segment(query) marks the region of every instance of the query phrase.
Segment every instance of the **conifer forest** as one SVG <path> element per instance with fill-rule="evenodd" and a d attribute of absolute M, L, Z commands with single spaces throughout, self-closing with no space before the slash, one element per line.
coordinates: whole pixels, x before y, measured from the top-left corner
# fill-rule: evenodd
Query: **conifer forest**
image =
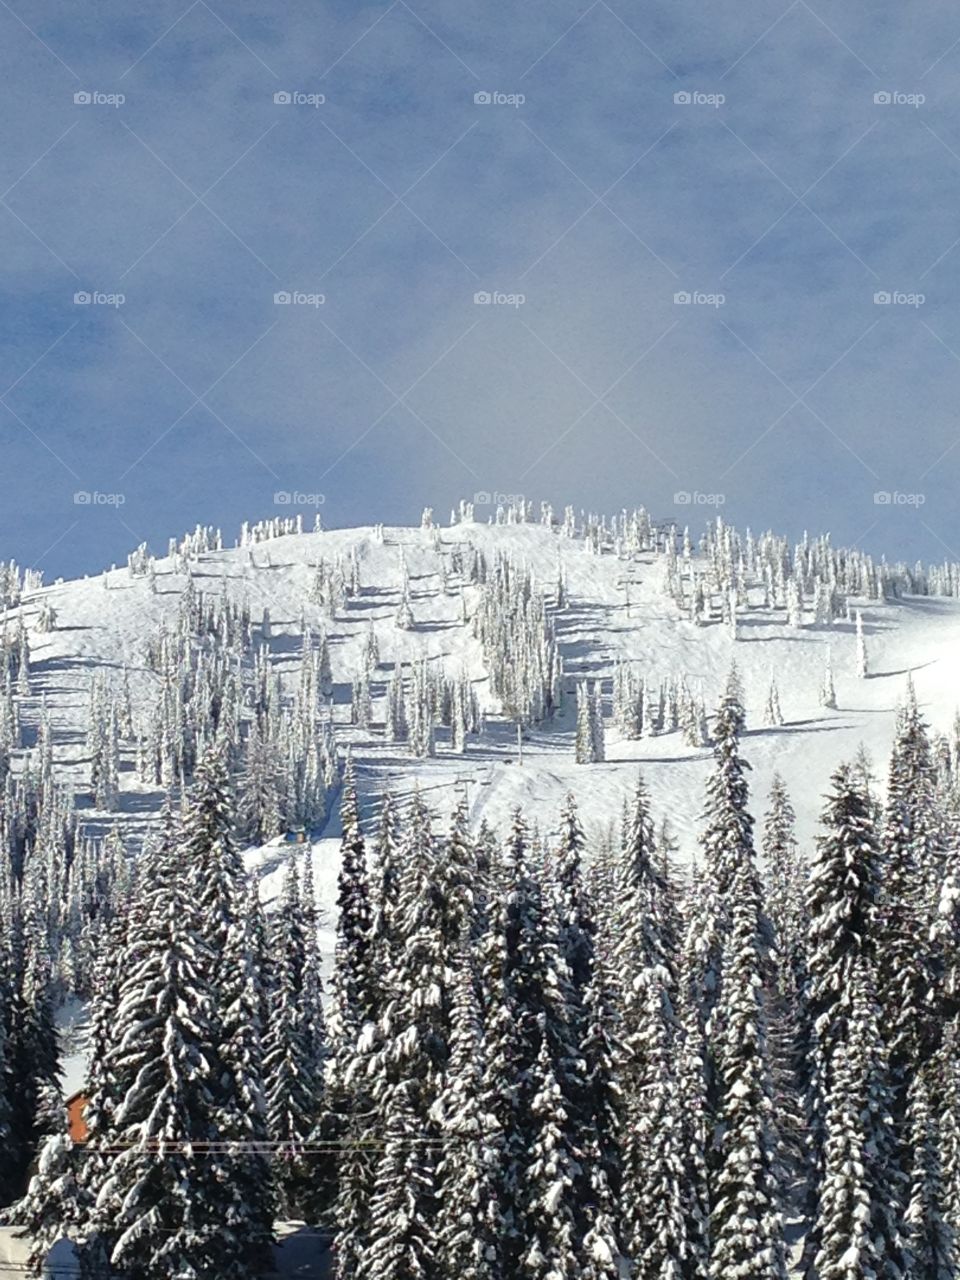
<path fill-rule="evenodd" d="M 0 1170 L 4 1231 L 25 1244 L 35 1274 L 67 1248 L 66 1273 L 137 1280 L 270 1277 L 291 1230 L 324 1276 L 360 1280 L 944 1280 L 960 1269 L 960 728 L 932 693 L 926 668 L 886 675 L 875 619 L 910 630 L 910 601 L 956 600 L 960 566 L 892 565 L 812 539 L 796 545 L 714 521 L 700 537 L 637 511 L 609 519 L 520 505 L 481 525 L 465 503 L 442 529 L 426 511 L 420 530 L 307 531 L 292 521 L 245 527 L 231 549 L 216 530 L 198 529 L 155 559 L 142 547 L 104 578 L 48 587 L 10 563 L 3 572 L 0 918 L 4 937 L 0 975 Z M 881 684 L 884 732 L 835 759 L 829 742 L 764 759 L 780 741 L 835 722 Z M 119 646 L 71 668 L 78 697 L 62 695 L 74 620 L 96 609 Z M 578 612 L 609 588 L 607 634 L 623 644 L 584 656 Z M 808 664 L 758 668 L 746 637 L 755 627 Z M 66 1124 L 64 1073 L 78 1064 L 83 1135 Z M 682 758 L 697 768 L 698 784 L 668 785 Z M 792 711 L 804 697 L 820 709 L 811 720 Z"/>

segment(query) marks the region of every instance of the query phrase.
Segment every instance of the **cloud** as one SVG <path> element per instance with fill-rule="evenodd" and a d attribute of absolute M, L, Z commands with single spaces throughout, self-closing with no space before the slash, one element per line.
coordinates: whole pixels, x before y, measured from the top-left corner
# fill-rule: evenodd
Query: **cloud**
<path fill-rule="evenodd" d="M 6 337 L 0 375 L 12 413 L 0 420 L 5 455 L 17 463 L 0 480 L 1 551 L 29 562 L 72 522 L 73 469 L 90 489 L 129 488 L 123 520 L 87 522 L 44 559 L 48 574 L 85 571 L 124 557 L 134 532 L 163 547 L 167 536 L 206 518 L 231 528 L 271 511 L 272 489 L 324 476 L 330 520 L 415 519 L 424 504 L 443 510 L 479 484 L 610 510 L 639 502 L 668 513 L 677 487 L 726 492 L 725 515 L 756 527 L 825 529 L 877 551 L 939 558 L 960 535 L 950 494 L 960 449 L 952 447 L 960 363 L 958 206 L 960 166 L 953 18 L 944 5 L 925 9 L 923 24 L 872 6 L 672 6 L 641 13 L 605 0 L 551 6 L 397 3 L 366 6 L 292 4 L 266 15 L 255 3 L 128 6 L 109 0 L 92 15 L 41 0 L 20 15 L 0 13 L 0 104 L 17 123 L 3 154 Z M 872 509 L 866 495 L 885 488 L 930 488 L 923 523 Z M 123 291 L 123 307 L 74 305 L 76 290 Z M 276 290 L 325 295 L 319 307 L 275 306 Z M 522 306 L 474 304 L 477 291 L 525 296 Z M 122 105 L 73 102 L 76 91 L 125 96 Z M 925 296 L 922 305 L 874 303 L 875 292 Z M 676 305 L 675 293 L 724 300 Z"/>

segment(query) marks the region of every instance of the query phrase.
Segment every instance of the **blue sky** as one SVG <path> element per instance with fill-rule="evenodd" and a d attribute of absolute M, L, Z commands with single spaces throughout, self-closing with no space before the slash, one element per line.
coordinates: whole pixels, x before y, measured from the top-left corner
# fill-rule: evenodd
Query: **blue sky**
<path fill-rule="evenodd" d="M 327 523 L 413 522 L 428 503 L 444 517 L 458 497 L 500 490 L 608 512 L 639 503 L 699 526 L 712 508 L 674 495 L 723 495 L 723 512 L 737 523 L 798 534 L 806 527 L 893 556 L 960 559 L 960 515 L 953 497 L 960 460 L 960 17 L 946 5 L 925 5 L 921 20 L 898 5 L 819 2 L 625 5 L 616 0 L 540 3 L 285 4 L 272 12 L 246 0 L 75 5 L 0 1 L 0 163 L 3 335 L 0 362 L 0 555 L 43 568 L 47 578 L 99 570 L 145 539 L 155 548 L 199 521 L 220 524 L 231 542 L 241 521 L 284 512 L 276 493 L 321 494 Z M 322 305 L 274 303 L 277 292 L 324 296 Z M 478 305 L 477 292 L 514 300 Z"/>

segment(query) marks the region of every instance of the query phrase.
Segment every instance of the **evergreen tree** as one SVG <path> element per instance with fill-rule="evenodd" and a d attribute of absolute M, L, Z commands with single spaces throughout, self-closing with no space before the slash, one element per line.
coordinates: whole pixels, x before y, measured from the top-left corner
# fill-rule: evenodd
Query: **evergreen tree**
<path fill-rule="evenodd" d="M 785 1173 L 802 1178 L 806 1159 L 805 1105 L 809 1084 L 809 1051 L 812 1032 L 806 1007 L 807 987 L 806 951 L 809 925 L 805 902 L 807 871 L 800 858 L 794 833 L 795 815 L 781 777 L 775 773 L 770 794 L 770 805 L 765 823 L 763 847 L 766 863 L 766 909 L 773 935 L 775 963 L 774 988 L 768 1005 L 770 1052 L 776 1122 L 781 1138 L 781 1158 Z"/>
<path fill-rule="evenodd" d="M 5 1213 L 4 1217 L 22 1229 L 22 1234 L 32 1241 L 27 1265 L 38 1273 L 52 1246 L 61 1239 L 81 1240 L 87 1229 L 92 1205 L 78 1174 L 78 1151 L 68 1134 L 49 1135 L 41 1144 L 35 1172 L 31 1178 L 25 1196 Z"/>
<path fill-rule="evenodd" d="M 534 1280 L 575 1280 L 581 1273 L 576 1247 L 576 1219 L 574 1200 L 577 1163 L 568 1138 L 569 1116 L 564 1106 L 563 1091 L 555 1076 L 548 1039 L 544 1035 L 531 1077 L 532 1093 L 530 1105 L 534 1129 L 524 1180 L 524 1206 L 526 1223 L 520 1273 Z"/>
<path fill-rule="evenodd" d="M 730 1280 L 755 1277 L 759 1280 L 778 1280 L 786 1275 L 775 1161 L 775 1137 L 771 1102 L 762 989 L 763 981 L 762 928 L 758 880 L 749 855 L 736 868 L 729 890 L 731 922 L 717 1012 L 718 1032 L 716 1056 L 719 1091 L 716 1136 L 717 1159 L 711 1218 L 710 1280 Z"/>
<path fill-rule="evenodd" d="M 740 757 L 739 740 L 745 724 L 741 684 L 738 669 L 732 666 L 714 725 L 714 746 L 715 766 L 707 786 L 707 822 L 701 841 L 708 871 L 715 889 L 723 900 L 728 895 L 738 870 L 744 862 L 752 860 L 752 819 L 747 810 L 747 791 L 746 772 L 750 766 Z"/>
<path fill-rule="evenodd" d="M 374 979 L 371 971 L 372 911 L 365 842 L 361 826 L 352 757 L 348 756 L 344 777 L 340 812 L 342 831 L 340 869 L 338 879 L 338 909 L 332 1006 L 329 1023 L 334 1060 L 340 1063 L 336 1074 L 344 1078 L 362 1028 L 374 1010 Z"/>
<path fill-rule="evenodd" d="M 872 990 L 869 961 L 861 955 L 852 962 L 849 988 L 850 1009 L 848 1033 L 834 1049 L 825 1124 L 826 1136 L 813 1241 L 816 1245 L 815 1273 L 820 1280 L 899 1280 L 905 1273 L 895 1208 L 900 1198 L 893 1150 L 886 1052 L 878 1026 L 879 1012 Z"/>
<path fill-rule="evenodd" d="M 836 693 L 834 683 L 831 653 L 828 647 L 826 655 L 825 664 L 819 699 L 822 706 L 828 709 L 837 709 Z"/>
<path fill-rule="evenodd" d="M 907 1120 L 911 1161 L 904 1219 L 908 1274 L 912 1280 L 948 1280 L 956 1276 L 960 1260 L 955 1229 L 947 1214 L 948 1196 L 945 1182 L 943 1129 L 939 1104 L 934 1101 L 930 1085 L 936 1080 L 938 1063 L 935 1058 L 917 1072 L 911 1084 Z"/>
<path fill-rule="evenodd" d="M 430 1113 L 443 1139 L 443 1154 L 438 1173 L 442 1190 L 435 1229 L 437 1259 L 442 1280 L 500 1280 L 502 1223 L 497 1192 L 497 1177 L 500 1143 L 490 1099 L 484 1093 L 485 1067 L 483 1031 L 474 970 L 465 945 L 456 956 L 451 1031 L 451 1053 L 443 1088 Z"/>
<path fill-rule="evenodd" d="M 344 1145 L 339 1167 L 335 1219 L 337 1227 L 336 1269 L 338 1280 L 356 1280 L 371 1236 L 370 1203 L 373 1176 L 372 1161 L 365 1147 L 370 1102 L 359 1076 L 363 1058 L 357 1056 L 361 1035 L 376 1010 L 372 964 L 372 911 L 365 842 L 361 827 L 352 758 L 348 756 L 344 774 L 341 804 L 341 861 L 338 879 L 338 913 L 331 1006 L 328 1023 L 331 1047 L 330 1082 L 333 1105 L 337 1112 L 339 1138 Z M 394 1134 L 394 1144 L 403 1134 Z M 395 1123 L 401 1128 L 402 1114 Z"/>
<path fill-rule="evenodd" d="M 764 717 L 766 725 L 777 727 L 782 726 L 784 722 L 783 714 L 780 706 L 779 691 L 775 677 L 771 677 Z"/>
<path fill-rule="evenodd" d="M 875 970 L 880 886 L 880 855 L 873 803 L 860 774 L 847 764 L 836 770 L 822 816 L 823 833 L 817 837 L 817 851 L 807 890 L 809 924 L 807 1007 L 814 1034 L 807 1066 L 811 1083 L 807 1106 L 811 1128 L 814 1182 L 826 1186 L 828 1115 L 829 1109 L 846 1106 L 838 1091 L 851 1085 L 836 1081 L 838 1073 L 849 1067 L 848 1048 L 861 1020 L 870 1032 L 872 974 Z M 806 1242 L 805 1255 L 809 1268 L 823 1248 L 833 1248 L 822 1234 L 827 1228 L 824 1212 L 813 1207 L 813 1227 Z M 869 1064 L 875 1089 L 888 1090 L 885 1053 Z M 833 1129 L 845 1121 L 837 1112 Z M 867 1067 L 861 1062 L 856 1068 L 863 1074 Z M 853 1006 L 859 990 L 860 1006 Z"/>
<path fill-rule="evenodd" d="M 859 679 L 866 679 L 869 673 L 867 652 L 861 612 L 857 610 L 855 615 L 856 629 L 856 673 Z"/>
<path fill-rule="evenodd" d="M 633 999 L 638 1011 L 637 1024 L 627 1042 L 629 1057 L 628 1091 L 622 1138 L 623 1164 L 622 1202 L 625 1252 L 633 1259 L 636 1280 L 655 1280 L 668 1276 L 682 1277 L 688 1252 L 686 1207 L 684 1200 L 684 1137 L 676 1070 L 677 1029 L 667 988 L 670 975 L 661 965 L 648 965 L 634 979 Z"/>
<path fill-rule="evenodd" d="M 271 932 L 272 989 L 270 993 L 270 1015 L 266 1031 L 263 1060 L 266 1101 L 266 1128 L 272 1141 L 278 1145 L 280 1162 L 276 1171 L 279 1199 L 286 1216 L 299 1216 L 309 1169 L 299 1150 L 310 1136 L 319 1118 L 322 1091 L 321 1066 L 317 1053 L 313 986 L 317 980 L 303 908 L 296 862 L 291 861 L 287 868 L 279 913 Z"/>
<path fill-rule="evenodd" d="M 427 1280 L 435 1274 L 434 1220 L 423 1215 L 423 1204 L 430 1196 L 433 1181 L 432 1154 L 422 1140 L 419 1122 L 404 1090 L 396 1090 L 390 1096 L 387 1106 L 382 1154 L 376 1164 L 374 1190 L 369 1209 L 369 1243 L 356 1270 L 339 1273 L 354 1280 Z M 343 1268 L 338 1247 L 338 1269 Z"/>
<path fill-rule="evenodd" d="M 119 1100 L 110 1117 L 109 1145 L 117 1147 L 97 1196 L 95 1227 L 109 1245 L 111 1264 L 139 1280 L 151 1280 L 159 1274 L 182 1277 L 219 1273 L 225 1251 L 237 1257 L 239 1244 L 220 1217 L 223 1172 L 217 1157 L 202 1147 L 218 1140 L 217 1101 L 211 1086 L 218 1079 L 220 1067 L 216 1057 L 217 1029 L 209 978 L 214 961 L 204 937 L 198 903 L 174 868 L 157 867 L 148 894 L 144 935 L 129 943 L 121 968 L 117 1017 L 108 1070 L 118 1083 Z"/>
<path fill-rule="evenodd" d="M 942 879 L 942 856 L 935 814 L 935 774 L 927 728 L 917 704 L 911 681 L 900 713 L 890 765 L 882 849 L 882 891 L 881 895 L 878 986 L 895 1079 L 894 1114 L 899 1126 L 905 1121 L 909 1083 L 920 1064 L 936 1050 L 938 1033 L 933 1015 L 937 977 L 934 956 L 929 940 L 933 887 Z"/>

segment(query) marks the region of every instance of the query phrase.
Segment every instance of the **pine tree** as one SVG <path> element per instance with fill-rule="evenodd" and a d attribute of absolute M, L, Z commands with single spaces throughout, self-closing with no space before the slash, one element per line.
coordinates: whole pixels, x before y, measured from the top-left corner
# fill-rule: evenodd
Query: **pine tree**
<path fill-rule="evenodd" d="M 589 720 L 592 755 L 592 760 L 600 762 L 605 761 L 605 737 L 602 704 L 602 696 L 601 683 L 598 681 L 594 683 L 590 697 Z"/>
<path fill-rule="evenodd" d="M 741 684 L 737 668 L 732 666 L 717 714 L 714 729 L 714 746 L 715 766 L 707 786 L 707 823 L 701 840 L 709 875 L 722 900 L 728 895 L 738 869 L 744 862 L 752 859 L 752 819 L 747 810 L 747 784 L 745 775 L 750 766 L 740 757 L 739 740 L 745 724 Z"/>
<path fill-rule="evenodd" d="M 195 905 L 195 920 L 208 962 L 201 973 L 209 991 L 211 1041 L 199 1049 L 217 1069 L 207 1084 L 213 1104 L 212 1120 L 219 1138 L 247 1142 L 263 1135 L 263 1118 L 256 1115 L 262 1088 L 261 1042 L 255 1020 L 261 1000 L 249 950 L 256 919 L 245 922 L 249 904 L 248 887 L 240 856 L 233 839 L 234 818 L 224 743 L 216 740 L 208 747 L 196 769 L 194 783 L 186 799 L 180 844 L 173 859 L 186 875 L 187 889 Z M 269 1175 L 262 1158 L 242 1159 L 235 1150 L 230 1156 L 229 1175 L 220 1173 L 220 1200 L 211 1204 L 211 1214 L 225 1229 L 219 1264 L 226 1274 L 245 1275 L 265 1254 L 271 1233 Z"/>
<path fill-rule="evenodd" d="M 253 720 L 244 750 L 244 764 L 240 779 L 240 802 L 238 806 L 238 824 L 243 837 L 251 844 L 264 844 L 278 834 L 281 829 L 279 783 L 272 744 L 262 734 L 258 722 Z"/>
<path fill-rule="evenodd" d="M 869 961 L 862 956 L 853 960 L 848 991 L 850 1004 L 849 1033 L 835 1046 L 825 1122 L 825 1144 L 813 1241 L 816 1245 L 815 1274 L 822 1280 L 897 1280 L 905 1274 L 896 1213 L 899 1191 L 891 1137 L 890 1096 L 885 1048 L 878 1028 L 879 1012 L 872 989 Z"/>
<path fill-rule="evenodd" d="M 236 1193 L 234 1204 L 228 1212 L 231 1225 L 235 1224 L 245 1250 L 265 1261 L 272 1236 L 274 1201 L 271 1171 L 261 1146 L 269 1138 L 264 1080 L 263 1044 L 265 1036 L 267 993 L 264 988 L 263 923 L 257 886 L 248 890 L 242 917 L 232 924 L 227 936 L 223 981 L 218 992 L 220 1056 L 226 1081 L 225 1101 L 218 1113 L 218 1123 L 223 1139 L 237 1146 L 228 1149 L 226 1177 Z"/>
<path fill-rule="evenodd" d="M 873 804 L 859 774 L 847 764 L 835 771 L 822 818 L 823 833 L 817 837 L 817 851 L 807 890 L 809 926 L 807 1006 L 814 1033 L 807 1066 L 811 1082 L 807 1107 L 812 1131 L 814 1182 L 826 1180 L 828 1110 L 839 1105 L 837 1075 L 848 1063 L 837 1055 L 852 1043 L 858 1019 L 869 1019 L 869 1003 L 875 998 L 870 988 L 875 967 L 880 887 L 880 856 Z M 821 1232 L 827 1229 L 820 1212 L 807 1239 L 805 1251 L 810 1265 L 821 1249 L 831 1247 Z M 877 1087 L 887 1090 L 889 1081 L 878 1074 Z M 855 1015 L 854 1000 L 859 989 L 860 1006 Z M 886 1057 L 876 1059 L 885 1070 Z"/>
<path fill-rule="evenodd" d="M 633 1275 L 640 1280 L 655 1280 L 667 1276 L 681 1277 L 688 1253 L 687 1222 L 684 1200 L 684 1139 L 675 1061 L 677 1030 L 668 990 L 669 974 L 660 964 L 647 965 L 633 980 L 632 1003 L 636 1006 L 635 1023 L 626 1045 L 630 1060 L 622 1141 L 623 1159 L 622 1205 L 625 1252 L 634 1260 Z"/>
<path fill-rule="evenodd" d="M 857 610 L 855 614 L 856 630 L 856 673 L 859 679 L 866 679 L 869 673 L 867 652 L 861 612 Z"/>
<path fill-rule="evenodd" d="M 548 1040 L 544 1034 L 531 1077 L 532 1092 L 530 1107 L 533 1124 L 533 1138 L 524 1175 L 525 1245 L 520 1262 L 522 1274 L 534 1280 L 574 1280 L 581 1275 L 576 1246 L 576 1220 L 573 1202 L 577 1165 L 568 1137 L 569 1116 L 564 1106 L 563 1091 L 555 1076 Z"/>
<path fill-rule="evenodd" d="M 584 885 L 582 863 L 586 842 L 573 795 L 566 796 L 561 813 L 559 840 L 550 864 L 550 884 L 557 922 L 557 944 L 568 984 L 565 1015 L 572 1044 L 583 1064 L 565 1072 L 571 1115 L 577 1137 L 578 1163 L 576 1174 L 577 1239 L 584 1264 L 598 1279 L 611 1273 L 620 1252 L 614 1222 L 615 1143 L 619 1116 L 609 1077 L 614 1070 L 615 1051 L 612 1043 L 613 995 L 599 955 L 594 904 Z"/>
<path fill-rule="evenodd" d="M 364 1144 L 368 1140 L 371 1103 L 362 1076 L 367 1057 L 359 1053 L 361 1038 L 378 1011 L 373 964 L 372 910 L 365 841 L 361 826 L 352 758 L 348 755 L 344 773 L 340 815 L 342 829 L 340 870 L 338 877 L 338 912 L 331 1005 L 328 1020 L 330 1051 L 329 1077 L 331 1102 L 336 1111 L 339 1140 L 344 1144 L 338 1171 L 338 1188 L 334 1216 L 337 1229 L 337 1280 L 356 1280 L 371 1236 L 370 1203 L 373 1187 L 373 1161 Z"/>
<path fill-rule="evenodd" d="M 435 1249 L 433 1220 L 423 1215 L 422 1204 L 432 1188 L 432 1154 L 422 1141 L 419 1121 L 402 1089 L 391 1094 L 386 1115 L 382 1154 L 377 1162 L 373 1194 L 369 1210 L 369 1242 L 355 1271 L 339 1273 L 354 1280 L 429 1280 L 435 1273 Z M 342 1266 L 338 1248 L 338 1269 Z"/>
<path fill-rule="evenodd" d="M 908 1105 L 908 1139 L 911 1156 L 908 1191 L 904 1216 L 908 1273 L 912 1280 L 948 1280 L 956 1276 L 960 1259 L 954 1225 L 945 1212 L 948 1201 L 945 1179 L 943 1130 L 939 1099 L 935 1104 L 931 1086 L 936 1083 L 938 1061 L 934 1059 L 920 1068 L 912 1081 Z"/>
<path fill-rule="evenodd" d="M 810 1011 L 815 1023 L 818 1041 L 828 1061 L 836 1044 L 847 1038 L 854 966 L 862 958 L 871 965 L 875 957 L 880 889 L 880 854 L 871 799 L 849 765 L 843 765 L 833 774 L 831 791 L 822 816 L 823 834 L 817 837 L 817 853 L 807 888 L 807 911 L 810 919 L 808 957 Z"/>
<path fill-rule="evenodd" d="M 464 945 L 456 956 L 451 1031 L 451 1053 L 443 1088 L 430 1113 L 444 1140 L 443 1155 L 438 1171 L 442 1193 L 435 1230 L 437 1263 L 442 1280 L 501 1280 L 501 1247 L 502 1223 L 497 1192 L 497 1172 L 501 1144 L 489 1099 L 484 1092 L 485 1063 L 481 1014 L 476 987 L 477 976 Z"/>
<path fill-rule="evenodd" d="M 729 889 L 731 920 L 716 1018 L 719 1026 L 716 1054 L 719 1094 L 716 1137 L 717 1159 L 711 1218 L 710 1280 L 730 1280 L 753 1277 L 759 1280 L 779 1280 L 786 1276 L 775 1160 L 775 1138 L 771 1101 L 762 989 L 763 979 L 762 927 L 757 876 L 749 853 L 735 870 Z"/>
<path fill-rule="evenodd" d="M 276 1172 L 280 1204 L 286 1216 L 299 1216 L 308 1169 L 298 1149 L 310 1136 L 319 1118 L 322 1087 L 315 1037 L 313 1000 L 310 988 L 317 975 L 310 973 L 310 949 L 296 862 L 291 862 L 286 871 L 279 915 L 271 932 L 272 989 L 270 993 L 271 1010 L 264 1043 L 263 1068 L 266 1098 L 266 1127 L 272 1141 L 279 1144 L 281 1163 Z"/>
<path fill-rule="evenodd" d="M 504 1218 L 503 1265 L 505 1275 L 522 1274 L 523 1258 L 534 1233 L 527 1216 L 536 1210 L 529 1200 L 526 1172 L 532 1150 L 541 1137 L 539 1120 L 533 1113 L 533 1100 L 545 1079 L 537 1066 L 545 1039 L 550 1053 L 549 1063 L 561 1092 L 560 1107 L 571 1103 L 570 1078 L 573 1065 L 564 998 L 566 975 L 556 942 L 556 929 L 548 927 L 542 890 L 533 873 L 533 858 L 526 826 L 518 810 L 499 865 L 491 931 L 485 953 L 484 986 L 491 1000 L 486 1019 L 487 1044 L 486 1091 L 494 1101 L 495 1117 L 502 1136 L 502 1156 L 498 1173 L 498 1194 Z M 566 1113 L 572 1127 L 577 1123 L 571 1113 Z M 566 1213 L 565 1207 L 557 1205 L 557 1213 Z"/>
<path fill-rule="evenodd" d="M 836 691 L 834 685 L 831 653 L 828 647 L 826 654 L 824 672 L 819 697 L 820 705 L 828 709 L 837 709 Z"/>
<path fill-rule="evenodd" d="M 597 744 L 594 719 L 594 706 L 588 683 L 584 680 L 577 683 L 577 710 L 575 748 L 576 760 L 578 764 L 594 762 L 597 758 L 596 754 Z"/>
<path fill-rule="evenodd" d="M 809 1051 L 812 1032 L 806 1007 L 807 985 L 806 951 L 809 923 L 805 903 L 807 873 L 799 855 L 794 832 L 795 815 L 781 777 L 775 773 L 770 794 L 770 805 L 765 823 L 763 847 L 766 863 L 766 910 L 772 929 L 776 972 L 768 1010 L 771 1065 L 777 1126 L 781 1136 L 781 1159 L 785 1173 L 802 1178 L 806 1159 L 806 1142 L 804 1105 L 809 1083 Z"/>
<path fill-rule="evenodd" d="M 219 1272 L 225 1245 L 231 1257 L 238 1251 L 218 1213 L 222 1201 L 221 1172 L 216 1156 L 194 1150 L 194 1145 L 217 1140 L 217 1101 L 210 1087 L 220 1074 L 215 1049 L 217 1030 L 209 980 L 213 959 L 203 935 L 198 903 L 174 868 L 157 868 L 148 896 L 145 934 L 129 945 L 123 962 L 110 1071 L 119 1084 L 119 1100 L 110 1117 L 109 1143 L 118 1148 L 97 1195 L 95 1222 L 99 1234 L 109 1242 L 110 1262 L 138 1280 L 151 1280 L 154 1275 L 189 1276 Z"/>
<path fill-rule="evenodd" d="M 708 891 L 702 902 L 692 901 L 679 962 L 678 1035 L 675 1072 L 678 1102 L 682 1121 L 683 1161 L 682 1189 L 688 1253 L 682 1273 L 683 1280 L 699 1280 L 707 1271 L 709 1260 L 708 1148 L 710 1129 L 708 1098 L 709 1073 L 712 1065 L 707 1051 L 705 1012 L 707 1005 L 708 984 L 714 976 L 709 969 L 712 946 L 710 931 L 719 914 Z"/>
<path fill-rule="evenodd" d="M 14 1223 L 31 1242 L 28 1266 L 38 1272 L 49 1251 L 56 1241 L 65 1238 L 79 1241 L 87 1228 L 92 1205 L 79 1177 L 77 1149 L 68 1134 L 53 1134 L 46 1138 L 40 1148 L 35 1172 L 31 1178 L 25 1196 L 5 1213 L 5 1218 Z"/>
<path fill-rule="evenodd" d="M 784 719 L 780 704 L 778 688 L 775 677 L 771 676 L 771 679 L 764 716 L 765 722 L 768 726 L 778 727 L 783 725 Z"/>
<path fill-rule="evenodd" d="M 934 888 L 942 879 L 942 855 L 935 814 L 935 774 L 927 728 L 910 682 L 900 715 L 890 765 L 882 849 L 882 884 L 879 949 L 878 988 L 895 1079 L 894 1113 L 899 1125 L 905 1120 L 909 1082 L 918 1067 L 936 1049 L 938 1031 L 932 1016 L 936 978 L 934 956 L 928 940 Z"/>
<path fill-rule="evenodd" d="M 402 587 L 395 620 L 398 628 L 402 630 L 414 630 L 415 624 L 410 599 L 409 584 L 408 579 L 404 576 Z"/>
<path fill-rule="evenodd" d="M 362 1027 L 369 1019 L 373 1009 L 374 978 L 370 967 L 372 912 L 364 836 L 361 829 L 354 771 L 352 758 L 348 756 L 344 775 L 340 814 L 342 830 L 340 871 L 338 878 L 338 911 L 332 1005 L 329 1024 L 334 1058 L 342 1064 L 337 1074 L 342 1078 L 351 1059 Z"/>
<path fill-rule="evenodd" d="M 399 819 L 395 799 L 388 791 L 383 797 L 379 829 L 374 858 L 371 899 L 371 971 L 376 974 L 385 975 L 390 972 L 396 958 L 397 918 L 401 876 Z"/>

